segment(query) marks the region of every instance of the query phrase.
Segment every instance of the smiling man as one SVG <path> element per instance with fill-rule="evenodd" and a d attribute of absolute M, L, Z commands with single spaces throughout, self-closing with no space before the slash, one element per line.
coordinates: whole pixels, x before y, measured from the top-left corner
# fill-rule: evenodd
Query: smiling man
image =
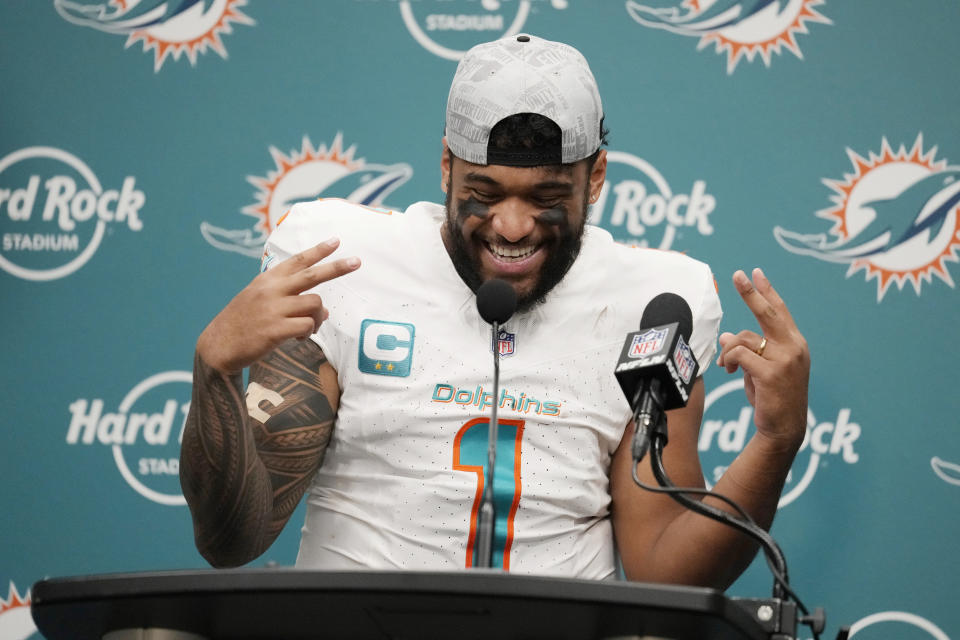
<path fill-rule="evenodd" d="M 500 278 L 512 284 L 518 295 L 518 310 L 522 312 L 543 301 L 547 293 L 560 282 L 578 255 L 585 226 L 588 203 L 596 200 L 603 186 L 606 164 L 605 151 L 598 150 L 586 159 L 570 164 L 555 164 L 530 167 L 499 165 L 477 165 L 456 158 L 446 146 L 441 166 L 447 195 L 445 206 L 446 220 L 441 231 L 444 243 L 461 278 L 474 291 L 487 279 Z M 560 129 L 542 115 L 525 113 L 508 117 L 493 128 L 493 137 L 511 123 L 514 136 L 501 135 L 501 146 L 526 140 L 535 130 L 549 128 L 554 140 L 540 143 L 559 145 Z M 493 207 L 498 215 L 490 216 Z"/>
<path fill-rule="evenodd" d="M 318 569 L 435 569 L 472 567 L 477 553 L 477 513 L 483 486 L 489 410 L 496 403 L 500 417 L 493 564 L 509 571 L 601 579 L 615 576 L 618 557 L 629 579 L 726 587 L 747 566 L 756 549 L 738 533 L 637 487 L 632 478 L 630 410 L 612 373 L 624 336 L 635 328 L 649 300 L 665 290 L 683 296 L 693 311 L 691 346 L 703 370 L 714 357 L 721 311 L 712 274 L 705 264 L 679 254 L 626 247 L 586 222 L 589 204 L 602 192 L 606 169 L 602 104 L 597 85 L 584 58 L 570 46 L 521 34 L 475 47 L 461 60 L 448 97 L 440 170 L 446 205 L 418 202 L 403 213 L 374 210 L 337 199 L 295 205 L 267 242 L 263 271 L 214 318 L 197 341 L 193 397 L 181 448 L 181 482 L 191 510 L 198 549 L 216 567 L 250 562 L 269 548 L 306 492 L 307 506 L 297 566 Z M 714 488 L 738 501 L 762 526 L 770 526 L 787 472 L 805 434 L 808 349 L 784 304 L 762 273 L 734 273 L 734 284 L 764 331 L 721 335 L 719 364 L 732 373 L 742 368 L 758 431 Z M 696 445 L 705 399 L 702 378 L 696 379 L 688 406 L 668 412 L 670 442 L 664 453 L 665 466 L 677 484 L 703 486 Z M 519 295 L 519 311 L 502 327 L 512 352 L 501 364 L 501 391 L 490 393 L 492 337 L 476 309 L 476 288 L 493 277 L 507 281 Z M 643 465 L 639 478 L 653 485 L 652 473 Z M 326 260 L 337 248 L 348 257 Z M 242 371 L 249 366 L 249 383 L 244 390 Z"/>

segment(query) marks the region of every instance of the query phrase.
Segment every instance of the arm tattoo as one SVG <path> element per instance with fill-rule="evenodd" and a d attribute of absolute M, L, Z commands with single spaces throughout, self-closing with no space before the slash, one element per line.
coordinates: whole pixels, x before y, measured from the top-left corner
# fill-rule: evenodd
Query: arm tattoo
<path fill-rule="evenodd" d="M 338 398 L 339 389 L 328 389 L 319 375 L 321 368 L 328 361 L 314 342 L 294 340 L 276 350 L 252 367 L 250 374 L 252 394 L 248 388 L 247 405 L 252 417 L 253 432 L 257 449 L 270 477 L 274 512 L 269 525 L 271 540 L 277 536 L 295 509 L 314 474 L 321 464 L 332 433 L 335 413 L 328 398 Z M 265 388 L 271 397 L 265 400 L 256 392 Z"/>
<path fill-rule="evenodd" d="M 290 340 L 252 366 L 245 400 L 240 375 L 227 376 L 206 365 L 197 355 L 195 362 L 193 396 L 181 450 L 181 484 L 192 513 L 197 547 L 213 565 L 240 565 L 262 554 L 282 530 L 321 463 L 332 432 L 339 390 L 319 376 L 327 360 L 314 342 Z"/>

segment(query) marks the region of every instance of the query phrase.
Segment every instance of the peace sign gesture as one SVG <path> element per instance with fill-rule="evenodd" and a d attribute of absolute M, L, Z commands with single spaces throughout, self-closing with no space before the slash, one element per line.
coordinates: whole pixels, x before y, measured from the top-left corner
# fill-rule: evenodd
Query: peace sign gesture
<path fill-rule="evenodd" d="M 748 400 L 755 410 L 754 420 L 759 434 L 786 447 L 799 447 L 805 435 L 810 358 L 808 346 L 783 301 L 760 269 L 754 269 L 752 282 L 742 270 L 733 274 L 733 284 L 759 323 L 761 334 L 751 331 L 742 331 L 736 334 L 724 333 L 719 336 L 721 351 L 717 364 L 731 373 L 742 367 L 744 374 L 744 386 Z"/>
<path fill-rule="evenodd" d="M 332 254 L 339 245 L 339 239 L 330 239 L 293 256 L 271 269 L 258 275 L 232 299 L 204 330 L 197 342 L 197 352 L 206 363 L 224 373 L 233 374 L 252 364 L 290 338 L 305 339 L 316 331 L 329 314 L 318 294 L 303 294 L 318 284 L 341 276 L 356 270 L 360 265 L 359 259 L 352 257 L 324 263 L 319 262 Z"/>

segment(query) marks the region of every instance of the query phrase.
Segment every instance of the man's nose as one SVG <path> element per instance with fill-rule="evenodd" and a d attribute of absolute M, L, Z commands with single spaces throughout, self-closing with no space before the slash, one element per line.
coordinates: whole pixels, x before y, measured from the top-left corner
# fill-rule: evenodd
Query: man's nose
<path fill-rule="evenodd" d="M 536 224 L 536 217 L 537 211 L 518 198 L 509 198 L 500 202 L 491 212 L 492 216 L 492 228 L 496 233 L 509 242 L 519 242 L 532 233 Z"/>

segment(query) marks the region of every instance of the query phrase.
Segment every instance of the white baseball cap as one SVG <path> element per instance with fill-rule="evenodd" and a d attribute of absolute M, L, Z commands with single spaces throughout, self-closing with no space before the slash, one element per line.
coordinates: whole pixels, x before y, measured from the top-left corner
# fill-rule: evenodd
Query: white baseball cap
<path fill-rule="evenodd" d="M 497 164 L 527 166 L 576 162 L 592 155 L 600 148 L 603 111 L 596 81 L 583 55 L 571 46 L 525 34 L 519 34 L 473 47 L 461 59 L 451 85 L 446 112 L 446 138 L 448 147 L 455 156 L 475 164 Z M 502 152 L 488 149 L 492 128 L 504 118 L 521 113 L 535 113 L 548 118 L 559 127 L 562 141 L 557 150 L 536 149 Z"/>

